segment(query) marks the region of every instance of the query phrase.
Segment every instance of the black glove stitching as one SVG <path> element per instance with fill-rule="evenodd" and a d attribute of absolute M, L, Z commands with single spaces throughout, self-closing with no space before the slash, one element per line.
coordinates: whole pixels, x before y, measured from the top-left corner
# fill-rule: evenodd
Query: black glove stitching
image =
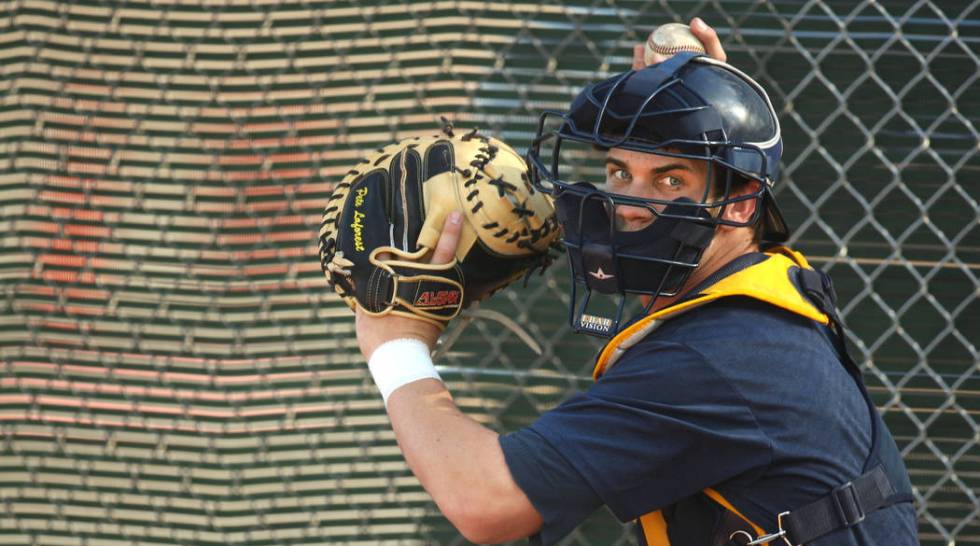
<path fill-rule="evenodd" d="M 527 202 L 526 200 L 522 203 L 514 206 L 511 210 L 515 214 L 520 218 L 530 218 L 535 216 L 534 210 L 526 208 Z"/>
<path fill-rule="evenodd" d="M 495 178 L 491 178 L 487 183 L 493 186 L 497 189 L 499 197 L 503 198 L 507 192 L 512 193 L 517 191 L 517 187 L 514 185 L 504 181 L 503 176 Z"/>

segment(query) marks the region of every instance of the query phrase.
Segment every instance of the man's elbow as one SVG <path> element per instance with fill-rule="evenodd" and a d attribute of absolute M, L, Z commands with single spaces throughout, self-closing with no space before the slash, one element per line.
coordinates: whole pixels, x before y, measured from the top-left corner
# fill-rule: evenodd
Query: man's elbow
<path fill-rule="evenodd" d="M 499 499 L 457 499 L 450 505 L 441 508 L 445 516 L 468 541 L 478 544 L 497 544 L 521 539 L 531 535 L 538 531 L 541 525 L 541 517 L 525 499 L 526 507 L 519 502 L 515 506 Z"/>

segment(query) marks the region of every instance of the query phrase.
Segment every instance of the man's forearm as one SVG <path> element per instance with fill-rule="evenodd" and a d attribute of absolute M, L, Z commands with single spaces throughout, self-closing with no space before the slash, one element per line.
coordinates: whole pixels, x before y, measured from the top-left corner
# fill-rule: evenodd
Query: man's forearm
<path fill-rule="evenodd" d="M 410 468 L 436 502 L 446 517 L 470 540 L 476 542 L 502 542 L 525 537 L 537 531 L 542 523 L 541 517 L 514 481 L 506 464 L 496 433 L 461 413 L 442 383 L 434 379 L 424 379 L 403 386 L 391 394 L 387 406 L 396 438 Z"/>

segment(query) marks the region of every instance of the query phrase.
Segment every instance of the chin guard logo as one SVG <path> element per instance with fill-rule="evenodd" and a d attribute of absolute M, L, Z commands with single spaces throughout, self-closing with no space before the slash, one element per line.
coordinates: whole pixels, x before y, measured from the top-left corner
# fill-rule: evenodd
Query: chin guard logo
<path fill-rule="evenodd" d="M 603 335 L 608 335 L 611 331 L 613 326 L 613 322 L 611 319 L 588 314 L 582 314 L 579 323 L 581 329 L 597 333 Z"/>
<path fill-rule="evenodd" d="M 615 277 L 615 275 L 605 273 L 600 266 L 595 272 L 588 272 L 590 276 L 591 276 L 601 281 L 607 280 Z"/>
<path fill-rule="evenodd" d="M 423 292 L 415 299 L 414 306 L 423 308 L 440 307 L 451 305 L 457 305 L 460 301 L 460 290 L 432 290 Z"/>

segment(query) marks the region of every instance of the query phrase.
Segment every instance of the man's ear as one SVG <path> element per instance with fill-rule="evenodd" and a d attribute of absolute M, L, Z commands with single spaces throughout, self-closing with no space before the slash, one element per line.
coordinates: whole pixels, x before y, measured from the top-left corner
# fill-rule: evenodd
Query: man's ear
<path fill-rule="evenodd" d="M 737 201 L 729 204 L 725 207 L 722 219 L 738 223 L 746 223 L 750 221 L 755 213 L 757 207 L 760 205 L 760 198 L 755 198 Z M 753 194 L 758 194 L 761 188 L 761 183 L 757 180 L 749 180 L 744 184 L 739 185 L 738 189 L 732 189 L 729 198 L 738 197 Z"/>

